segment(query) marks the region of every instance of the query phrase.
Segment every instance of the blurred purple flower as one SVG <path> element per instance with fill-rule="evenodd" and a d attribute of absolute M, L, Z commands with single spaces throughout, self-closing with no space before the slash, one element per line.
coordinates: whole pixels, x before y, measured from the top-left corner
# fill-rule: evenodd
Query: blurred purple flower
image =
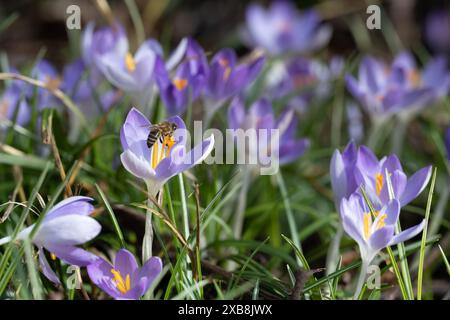
<path fill-rule="evenodd" d="M 39 261 L 43 274 L 52 282 L 59 284 L 60 282 L 57 276 L 51 268 L 45 256 L 44 248 L 66 263 L 79 266 L 85 266 L 95 261 L 97 257 L 81 248 L 75 247 L 95 238 L 99 233 L 101 229 L 100 224 L 94 219 L 88 216 L 93 212 L 94 208 L 90 203 L 91 198 L 79 196 L 75 196 L 66 199 L 60 202 L 56 205 L 46 214 L 33 239 L 33 243 L 39 248 Z M 29 236 L 35 225 L 34 224 L 19 232 L 16 240 L 24 240 Z M 11 237 L 0 239 L 0 245 L 7 243 L 11 241 Z"/>
<path fill-rule="evenodd" d="M 231 49 L 223 49 L 214 56 L 211 62 L 206 88 L 206 93 L 208 97 L 218 101 L 219 100 L 223 100 L 238 93 L 243 90 L 254 81 L 261 71 L 264 63 L 264 57 L 259 57 L 247 63 L 237 64 L 237 60 L 236 53 Z"/>
<path fill-rule="evenodd" d="M 57 70 L 49 61 L 45 59 L 40 59 L 35 65 L 31 72 L 31 77 L 40 81 L 44 83 L 48 88 L 53 89 L 61 89 L 62 82 L 63 80 Z M 37 92 L 37 108 L 40 110 L 44 108 L 52 107 L 56 107 L 61 105 L 60 101 L 47 89 L 39 88 L 29 85 L 27 89 L 27 95 L 31 100 L 35 92 Z"/>
<path fill-rule="evenodd" d="M 0 98 L 0 122 L 7 120 L 11 121 L 21 126 L 25 125 L 30 119 L 31 109 L 26 101 L 25 97 L 22 97 L 22 92 L 21 87 L 14 84 L 16 83 L 11 83 L 5 90 Z"/>
<path fill-rule="evenodd" d="M 248 41 L 253 45 L 262 47 L 272 54 L 276 55 L 292 51 L 295 52 L 310 52 L 321 48 L 328 42 L 331 36 L 332 30 L 329 25 L 322 25 L 317 12 L 311 10 L 300 13 L 293 3 L 285 1 L 275 1 L 268 10 L 257 4 L 253 4 L 248 7 L 246 14 L 247 33 Z"/>
<path fill-rule="evenodd" d="M 360 110 L 357 105 L 353 102 L 349 102 L 346 107 L 347 120 L 348 124 L 348 132 L 350 139 L 357 143 L 361 142 L 364 136 L 364 129 L 363 116 Z"/>
<path fill-rule="evenodd" d="M 356 181 L 354 171 L 355 171 L 357 156 L 357 149 L 354 143 L 350 142 L 346 147 L 342 154 L 337 150 L 334 151 L 330 164 L 330 173 L 332 189 L 334 193 L 335 203 L 337 209 L 339 209 L 340 203 L 343 198 L 347 198 L 358 189 L 358 185 Z"/>
<path fill-rule="evenodd" d="M 397 156 L 393 154 L 379 160 L 367 146 L 360 146 L 358 150 L 355 170 L 355 178 L 358 186 L 363 185 L 375 207 L 379 208 L 388 203 L 390 199 L 386 175 L 388 175 L 391 181 L 394 198 L 399 200 L 401 207 L 405 206 L 417 197 L 421 193 L 428 183 L 431 176 L 432 166 L 424 167 L 408 178 L 404 172 Z"/>
<path fill-rule="evenodd" d="M 87 266 L 88 275 L 93 283 L 113 298 L 118 299 L 129 299 L 136 300 L 143 296 L 148 290 L 154 281 L 162 271 L 162 260 L 158 257 L 152 257 L 144 263 L 140 269 L 133 254 L 125 249 L 120 249 L 115 256 L 114 266 L 102 258 L 98 258 L 95 262 Z"/>
<path fill-rule="evenodd" d="M 154 51 L 154 42 L 150 40 L 143 43 L 139 48 L 134 56 L 130 52 L 122 53 L 118 53 L 113 51 L 103 54 L 99 59 L 99 64 L 105 76 L 113 85 L 126 92 L 131 93 L 137 93 L 141 102 L 146 101 L 152 92 L 152 85 L 155 63 L 158 53 Z"/>
<path fill-rule="evenodd" d="M 186 153 L 186 128 L 182 119 L 177 116 L 165 120 L 177 124 L 177 129 L 172 138 L 165 138 L 161 143 L 158 139 L 152 147 L 148 149 L 147 140 L 151 125 L 148 119 L 140 112 L 133 107 L 128 114 L 124 124 L 121 129 L 120 137 L 122 146 L 124 151 L 121 155 L 121 160 L 124 167 L 132 174 L 146 182 L 148 189 L 153 197 L 157 193 L 165 182 L 175 175 L 189 169 L 202 162 L 210 153 L 214 146 L 214 135 L 204 140 L 190 151 Z"/>
<path fill-rule="evenodd" d="M 347 88 L 356 100 L 358 100 L 368 113 L 375 117 L 380 118 L 387 116 L 394 113 L 413 111 L 424 107 L 448 92 L 449 84 L 449 76 L 446 70 L 446 61 L 440 58 L 432 61 L 424 68 L 422 74 L 418 71 L 412 57 L 409 53 L 404 52 L 397 55 L 391 67 L 388 66 L 381 61 L 369 56 L 364 58 L 360 64 L 358 81 L 348 73 L 346 76 L 346 82 Z"/>
<path fill-rule="evenodd" d="M 425 40 L 435 52 L 440 53 L 446 54 L 450 53 L 450 35 L 448 31 L 450 28 L 450 9 L 442 9 L 440 10 L 435 10 L 429 13 L 426 18 L 425 27 Z"/>
<path fill-rule="evenodd" d="M 331 82 L 339 76 L 343 68 L 342 59 L 338 57 L 334 57 L 331 61 L 329 67 L 315 60 L 298 57 L 288 61 L 287 63 L 282 62 L 275 64 L 269 71 L 267 75 L 267 84 L 271 97 L 278 99 L 282 99 L 287 100 L 288 106 L 293 108 L 299 112 L 305 112 L 308 105 L 315 99 L 322 99 L 328 96 L 331 91 Z"/>
<path fill-rule="evenodd" d="M 125 56 L 128 51 L 128 42 L 124 28 L 120 23 L 116 23 L 112 26 L 103 27 L 95 31 L 95 22 L 89 22 L 82 35 L 81 43 L 82 57 L 84 63 L 89 66 L 102 69 L 103 65 L 100 61 L 103 55 L 110 54 L 121 57 Z"/>
<path fill-rule="evenodd" d="M 272 129 L 279 130 L 279 140 L 277 144 L 279 156 L 278 163 L 281 165 L 294 161 L 304 153 L 309 146 L 309 139 L 300 139 L 296 138 L 296 131 L 298 122 L 293 110 L 287 110 L 280 115 L 277 120 L 274 116 L 271 103 L 266 99 L 257 100 L 246 113 L 243 98 L 238 96 L 231 103 L 228 114 L 228 124 L 229 128 L 235 131 L 240 129 L 244 130 L 253 129 L 257 130 L 258 134 L 260 129 L 269 131 Z M 252 141 L 249 147 L 248 153 L 251 154 L 250 158 L 261 160 L 259 156 L 266 151 L 274 152 L 270 150 L 272 142 L 270 132 L 263 137 L 259 135 L 257 137 L 258 141 Z"/>
<path fill-rule="evenodd" d="M 206 57 L 203 50 L 196 41 L 190 38 L 185 38 L 165 64 L 161 56 L 156 59 L 155 75 L 162 99 L 168 111 L 169 115 L 181 115 L 185 111 L 189 104 L 196 100 L 204 87 L 208 71 L 208 67 Z M 169 75 L 171 69 L 176 69 L 173 76 Z"/>
<path fill-rule="evenodd" d="M 408 240 L 421 232 L 425 225 L 425 220 L 413 227 L 407 229 L 395 235 L 395 226 L 398 220 L 400 211 L 400 203 L 395 199 L 390 201 L 376 212 L 372 213 L 363 196 L 358 193 L 354 193 L 347 199 L 343 198 L 340 205 L 340 214 L 343 227 L 346 233 L 358 243 L 363 264 L 368 265 L 373 259 L 379 251 L 386 247 Z"/>

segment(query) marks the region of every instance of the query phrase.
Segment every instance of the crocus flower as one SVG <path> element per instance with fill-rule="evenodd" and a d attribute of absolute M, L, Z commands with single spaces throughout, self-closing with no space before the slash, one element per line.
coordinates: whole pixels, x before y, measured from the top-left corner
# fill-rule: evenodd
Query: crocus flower
<path fill-rule="evenodd" d="M 217 100 L 223 100 L 238 93 L 254 81 L 260 72 L 264 63 L 264 57 L 258 57 L 247 63 L 237 64 L 237 59 L 235 51 L 231 49 L 223 49 L 214 56 L 211 62 L 206 88 L 206 93 L 208 97 Z"/>
<path fill-rule="evenodd" d="M 187 106 L 198 98 L 205 85 L 206 78 L 208 73 L 208 67 L 206 57 L 204 51 L 197 42 L 190 38 L 185 38 L 180 44 L 169 59 L 165 63 L 161 56 L 157 58 L 155 68 L 155 75 L 162 99 L 170 115 L 180 115 L 186 110 Z M 172 76 L 170 75 L 171 69 L 175 69 Z"/>
<path fill-rule="evenodd" d="M 142 179 L 146 182 L 150 195 L 155 196 L 165 182 L 175 175 L 191 168 L 200 163 L 209 155 L 213 148 L 214 144 L 214 136 L 207 138 L 188 152 L 186 152 L 186 131 L 184 122 L 177 115 L 166 120 L 167 121 L 176 124 L 177 128 L 172 137 L 167 137 L 161 143 L 158 139 L 150 149 L 147 145 L 147 138 L 149 134 L 151 125 L 150 121 L 140 112 L 133 107 L 128 114 L 124 124 L 121 129 L 120 136 L 122 146 L 124 151 L 121 155 L 121 160 L 124 167 L 131 173 L 137 177 Z"/>
<path fill-rule="evenodd" d="M 38 61 L 31 72 L 31 76 L 36 79 L 42 82 L 50 89 L 60 89 L 63 80 L 57 70 L 47 59 L 42 59 Z M 39 109 L 58 106 L 61 104 L 59 100 L 51 94 L 49 90 L 41 88 L 37 88 L 37 106 Z M 35 87 L 29 85 L 27 95 L 31 98 L 34 93 Z"/>
<path fill-rule="evenodd" d="M 439 10 L 434 10 L 429 13 L 426 18 L 425 27 L 425 40 L 429 45 L 435 52 L 444 54 L 446 53 L 450 53 L 450 36 L 448 32 L 450 29 L 450 10 L 441 9 Z"/>
<path fill-rule="evenodd" d="M 410 86 L 411 80 L 406 79 L 404 71 L 398 67 L 392 68 L 383 63 L 383 62 L 372 57 L 365 57 L 362 61 L 359 68 L 359 78 L 357 81 L 352 75 L 346 75 L 346 82 L 347 88 L 353 96 L 374 119 L 382 119 L 394 113 L 405 112 L 419 109 L 425 106 L 433 99 L 434 95 L 433 90 L 427 87 L 421 86 Z"/>
<path fill-rule="evenodd" d="M 311 10 L 300 13 L 292 3 L 283 1 L 278 1 L 273 3 L 269 9 L 265 10 L 262 6 L 255 4 L 249 6 L 246 13 L 247 32 L 250 39 L 248 39 L 252 44 L 263 48 L 275 55 L 287 52 L 305 52 L 317 50 L 323 46 L 329 41 L 332 31 L 330 26 L 326 25 L 322 25 L 317 12 Z"/>
<path fill-rule="evenodd" d="M 401 52 L 396 57 L 392 65 L 393 71 L 397 76 L 400 81 L 403 81 L 405 87 L 412 89 L 422 88 L 431 90 L 434 94 L 435 98 L 440 98 L 446 95 L 450 89 L 450 74 L 447 67 L 447 59 L 443 57 L 437 57 L 430 60 L 424 67 L 422 72 L 419 70 L 411 53 L 407 52 Z"/>
<path fill-rule="evenodd" d="M 94 208 L 90 203 L 93 199 L 87 197 L 75 196 L 66 199 L 60 202 L 51 209 L 45 216 L 41 223 L 37 232 L 32 240 L 39 250 L 39 261 L 43 274 L 52 282 L 59 284 L 60 282 L 57 276 L 50 266 L 45 256 L 44 248 L 66 263 L 79 266 L 85 266 L 94 262 L 97 258 L 96 256 L 83 249 L 76 247 L 93 239 L 99 234 L 101 227 L 97 221 L 88 216 L 93 212 Z M 16 240 L 23 240 L 28 237 L 35 225 L 34 224 L 20 231 Z M 0 239 L 0 245 L 7 243 L 11 241 L 11 237 Z"/>
<path fill-rule="evenodd" d="M 398 220 L 400 211 L 400 205 L 399 201 L 395 199 L 390 201 L 376 212 L 371 212 L 367 203 L 362 195 L 358 193 L 354 193 L 348 199 L 343 198 L 340 205 L 340 214 L 343 227 L 346 233 L 358 243 L 363 264 L 368 265 L 373 259 L 379 251 L 388 246 L 391 246 L 409 239 L 421 232 L 425 224 L 425 219 L 420 223 L 395 235 L 395 226 Z"/>
<path fill-rule="evenodd" d="M 117 54 L 117 52 L 104 53 L 99 59 L 99 64 L 102 65 L 101 69 L 106 78 L 114 85 L 125 92 L 137 94 L 140 102 L 145 101 L 151 96 L 152 92 L 153 71 L 155 66 L 155 62 L 157 55 L 153 49 L 152 43 L 144 42 L 139 48 L 134 56 L 129 51 L 124 54 Z"/>
<path fill-rule="evenodd" d="M 278 146 L 278 150 L 279 159 L 273 159 L 277 160 L 279 165 L 287 164 L 295 160 L 303 154 L 309 145 L 309 140 L 296 138 L 297 121 L 293 110 L 288 110 L 283 113 L 276 119 L 272 109 L 271 103 L 266 99 L 261 99 L 257 101 L 249 108 L 248 113 L 245 109 L 244 103 L 242 98 L 238 96 L 232 102 L 228 114 L 228 122 L 229 128 L 235 131 L 239 129 L 246 130 L 257 130 L 257 141 L 251 141 L 247 151 L 251 159 L 262 160 L 260 156 L 266 156 L 266 152 L 272 153 L 276 150 L 272 150 L 273 143 L 270 130 L 279 130 L 279 140 L 274 146 Z M 263 136 L 260 135 L 260 130 L 266 130 L 268 134 Z"/>
<path fill-rule="evenodd" d="M 354 143 L 350 142 L 346 147 L 342 154 L 337 150 L 334 151 L 330 164 L 330 171 L 331 183 L 335 199 L 336 208 L 339 209 L 340 203 L 343 198 L 347 198 L 358 189 L 358 185 L 356 181 L 354 173 L 356 164 L 357 153 L 357 149 Z"/>
<path fill-rule="evenodd" d="M 286 62 L 275 62 L 269 70 L 266 78 L 267 86 L 271 96 L 275 99 L 283 99 L 289 106 L 300 112 L 304 112 L 311 103 L 313 99 L 322 99 L 328 96 L 331 90 L 331 81 L 337 78 L 341 73 L 343 66 L 342 58 L 334 57 L 328 66 L 318 61 L 301 57 L 297 57 Z"/>
<path fill-rule="evenodd" d="M 122 249 L 117 252 L 113 265 L 100 257 L 93 263 L 87 266 L 88 274 L 93 283 L 113 298 L 118 299 L 131 299 L 136 300 L 143 296 L 148 290 L 155 279 L 161 272 L 162 268 L 162 260 L 158 257 L 152 257 L 144 263 L 140 269 L 133 254 L 126 249 Z"/>
<path fill-rule="evenodd" d="M 5 90 L 0 98 L 0 123 L 6 120 L 13 121 L 19 125 L 24 125 L 29 121 L 30 117 L 31 109 L 26 101 L 25 97 L 21 97 L 22 91 L 20 87 L 12 83 Z"/>
<path fill-rule="evenodd" d="M 95 31 L 95 22 L 90 22 L 85 28 L 82 35 L 81 44 L 82 55 L 83 61 L 86 65 L 101 69 L 103 65 L 99 60 L 104 54 L 113 54 L 111 55 L 122 57 L 126 55 L 128 51 L 128 42 L 124 28 L 120 23 L 116 23 L 112 26 L 103 27 Z"/>
<path fill-rule="evenodd" d="M 402 207 L 406 205 L 416 198 L 421 193 L 428 183 L 432 170 L 431 166 L 424 167 L 408 178 L 404 172 L 397 156 L 393 154 L 379 160 L 368 147 L 363 146 L 358 149 L 355 172 L 355 178 L 358 186 L 363 185 L 371 200 L 376 208 L 382 207 L 388 203 L 390 199 L 386 175 L 389 175 L 391 181 L 394 198 L 399 200 L 399 202 Z"/>

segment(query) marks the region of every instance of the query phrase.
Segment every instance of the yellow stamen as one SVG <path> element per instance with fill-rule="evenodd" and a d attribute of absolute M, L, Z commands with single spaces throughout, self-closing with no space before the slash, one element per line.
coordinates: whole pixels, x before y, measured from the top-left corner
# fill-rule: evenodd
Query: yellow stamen
<path fill-rule="evenodd" d="M 131 73 L 135 71 L 136 67 L 136 65 L 133 57 L 131 53 L 129 51 L 126 55 L 125 60 L 126 67 L 129 72 Z"/>
<path fill-rule="evenodd" d="M 379 173 L 376 176 L 376 191 L 377 195 L 380 195 L 383 185 L 383 175 Z"/>
<path fill-rule="evenodd" d="M 177 90 L 181 91 L 182 90 L 187 86 L 188 82 L 186 79 L 174 79 L 173 82 L 174 86 L 178 89 Z"/>
<path fill-rule="evenodd" d="M 416 87 L 420 84 L 421 78 L 421 77 L 418 71 L 416 70 L 412 70 L 408 73 L 407 78 L 408 76 L 408 80 L 412 85 L 412 86 Z"/>
<path fill-rule="evenodd" d="M 130 289 L 131 285 L 130 275 L 128 273 L 126 276 L 125 281 L 120 273 L 121 272 L 114 269 L 111 269 L 111 273 L 113 274 L 115 283 L 117 287 L 117 288 L 122 294 L 126 294 Z"/>
<path fill-rule="evenodd" d="M 152 149 L 152 168 L 155 169 L 158 163 L 159 144 L 159 143 L 160 142 L 156 141 L 153 146 Z"/>
<path fill-rule="evenodd" d="M 223 79 L 226 80 L 228 79 L 231 73 L 231 69 L 229 65 L 229 61 L 228 60 L 224 58 L 220 58 L 218 61 L 218 62 L 221 66 L 225 68 L 224 72 Z"/>
<path fill-rule="evenodd" d="M 364 237 L 367 241 L 369 239 L 371 234 L 370 235 L 371 218 L 371 214 L 369 213 L 364 213 L 363 221 Z"/>
<path fill-rule="evenodd" d="M 51 253 L 50 256 L 53 261 L 55 261 L 57 258 L 54 253 Z"/>

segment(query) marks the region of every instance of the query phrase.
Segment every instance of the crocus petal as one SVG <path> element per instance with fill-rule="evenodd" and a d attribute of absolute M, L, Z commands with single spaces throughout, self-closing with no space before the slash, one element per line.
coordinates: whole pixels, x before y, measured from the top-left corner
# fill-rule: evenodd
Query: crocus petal
<path fill-rule="evenodd" d="M 397 222 L 400 212 L 400 204 L 398 200 L 396 199 L 392 199 L 388 204 L 385 210 L 385 214 L 387 215 L 386 219 L 383 221 L 388 225 L 393 225 Z"/>
<path fill-rule="evenodd" d="M 357 165 L 364 173 L 364 171 L 368 173 L 369 175 L 373 176 L 378 173 L 380 173 L 379 170 L 379 163 L 376 157 L 370 149 L 362 145 L 359 149 L 358 154 L 357 161 Z"/>
<path fill-rule="evenodd" d="M 377 252 L 382 249 L 389 245 L 394 233 L 394 226 L 390 225 L 387 225 L 375 231 L 370 237 L 369 242 L 371 249 L 375 252 Z"/>
<path fill-rule="evenodd" d="M 42 223 L 33 241 L 37 244 L 45 247 L 50 244 L 65 245 L 77 245 L 89 241 L 98 235 L 101 229 L 101 225 L 94 219 L 88 216 L 74 215 L 68 215 L 64 216 L 58 217 Z"/>
<path fill-rule="evenodd" d="M 121 129 L 120 135 L 122 146 L 125 150 L 126 149 L 135 142 L 141 140 L 146 140 L 148 135 L 151 124 L 150 122 L 140 111 L 133 107 L 128 113 L 127 117 L 124 124 Z"/>
<path fill-rule="evenodd" d="M 154 178 L 155 172 L 151 167 L 150 163 L 142 157 L 137 157 L 131 150 L 127 150 L 121 154 L 120 157 L 122 164 L 125 168 L 128 171 L 135 176 L 142 179 L 146 180 Z"/>
<path fill-rule="evenodd" d="M 417 197 L 421 193 L 428 183 L 431 176 L 431 172 L 432 170 L 431 165 L 427 167 L 423 168 L 418 171 L 412 176 L 408 180 L 405 189 L 400 198 L 400 202 L 402 207 L 406 205 Z"/>
<path fill-rule="evenodd" d="M 144 295 L 146 293 L 152 284 L 156 277 L 161 273 L 162 269 L 162 262 L 160 258 L 158 257 L 151 257 L 143 266 L 139 271 L 139 278 L 144 279 L 145 279 Z"/>
<path fill-rule="evenodd" d="M 95 262 L 87 266 L 87 271 L 90 278 L 93 283 L 98 287 L 104 291 L 109 295 L 114 298 L 118 298 L 122 296 L 122 295 L 118 290 L 116 286 L 113 281 L 113 275 L 110 270 L 113 269 L 112 265 L 104 259 L 98 257 Z"/>
<path fill-rule="evenodd" d="M 128 274 L 132 276 L 135 271 L 138 267 L 138 265 L 134 256 L 132 253 L 125 249 L 120 249 L 117 253 L 115 257 L 114 266 L 115 269 L 119 271 L 124 276 Z"/>
<path fill-rule="evenodd" d="M 98 258 L 97 256 L 83 249 L 68 245 L 61 245 L 54 243 L 45 244 L 45 248 L 63 261 L 68 264 L 79 266 L 86 266 L 96 261 Z"/>
<path fill-rule="evenodd" d="M 335 198 L 335 203 L 336 207 L 339 207 L 340 200 L 345 197 L 347 188 L 347 179 L 346 175 L 344 162 L 341 153 L 337 150 L 335 150 L 332 157 L 330 164 L 330 173 L 331 183 Z"/>
<path fill-rule="evenodd" d="M 245 109 L 243 99 L 238 96 L 232 100 L 228 113 L 228 118 L 229 128 L 235 130 L 241 127 L 245 117 Z"/>
<path fill-rule="evenodd" d="M 169 71 L 170 70 L 174 69 L 176 65 L 180 63 L 182 59 L 186 52 L 188 44 L 188 38 L 183 38 L 180 42 L 177 47 L 168 59 L 167 59 L 166 63 L 166 67 Z"/>
<path fill-rule="evenodd" d="M 89 197 L 79 196 L 74 196 L 66 199 L 60 202 L 51 209 L 47 214 L 43 220 L 48 221 L 51 219 L 58 217 L 69 215 L 89 215 L 93 212 L 94 208 L 90 201 L 93 201 L 93 199 Z"/>
<path fill-rule="evenodd" d="M 45 256 L 45 254 L 41 246 L 38 251 L 39 261 L 42 273 L 52 282 L 56 284 L 61 284 L 60 280 L 56 274 L 51 268 Z"/>
<path fill-rule="evenodd" d="M 391 246 L 408 240 L 414 237 L 422 231 L 425 226 L 426 220 L 421 220 L 423 221 L 419 224 L 413 227 L 407 229 L 394 236 L 391 240 L 389 244 Z"/>

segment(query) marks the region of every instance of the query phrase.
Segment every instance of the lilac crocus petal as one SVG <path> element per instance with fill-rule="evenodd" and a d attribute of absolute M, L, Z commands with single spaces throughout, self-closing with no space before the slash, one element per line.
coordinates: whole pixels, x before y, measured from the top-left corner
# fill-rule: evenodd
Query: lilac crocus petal
<path fill-rule="evenodd" d="M 394 232 L 395 227 L 391 225 L 387 225 L 377 230 L 370 236 L 369 243 L 370 246 L 373 251 L 377 252 L 382 249 L 389 245 L 391 239 L 392 239 Z"/>
<path fill-rule="evenodd" d="M 124 124 L 121 129 L 120 134 L 120 138 L 123 149 L 128 149 L 130 145 L 137 141 L 146 140 L 148 136 L 149 130 L 151 123 L 140 111 L 133 107 L 129 112 L 127 116 Z"/>
<path fill-rule="evenodd" d="M 59 285 L 61 283 L 58 277 L 54 271 L 53 271 L 48 262 L 48 261 L 45 256 L 44 250 L 43 250 L 41 246 L 38 251 L 39 261 L 42 273 L 52 282 Z"/>
<path fill-rule="evenodd" d="M 126 170 L 133 174 L 135 176 L 142 179 L 146 180 L 154 178 L 155 172 L 150 166 L 150 161 L 141 156 L 137 156 L 134 152 L 130 150 L 125 150 L 120 156 L 121 161 Z M 138 141 L 137 144 L 141 144 Z"/>
<path fill-rule="evenodd" d="M 83 249 L 69 245 L 63 245 L 52 243 L 47 243 L 45 246 L 46 249 L 51 252 L 57 257 L 66 263 L 73 265 L 82 266 L 86 266 L 96 261 L 97 257 L 93 254 Z"/>
<path fill-rule="evenodd" d="M 63 216 L 70 215 L 89 215 L 93 212 L 94 208 L 90 202 L 94 200 L 90 197 L 80 196 L 74 196 L 66 199 L 60 202 L 51 209 L 47 214 L 43 220 L 49 221 L 51 219 Z"/>
<path fill-rule="evenodd" d="M 360 195 L 355 193 L 350 196 L 348 200 L 346 198 L 342 198 L 342 200 L 340 203 L 340 208 L 339 212 L 341 217 L 343 227 L 347 234 L 355 240 L 358 244 L 362 245 L 365 243 L 364 236 L 362 232 L 361 223 L 363 219 L 362 216 L 364 213 L 359 205 L 364 201 Z"/>
<path fill-rule="evenodd" d="M 183 38 L 178 45 L 169 58 L 167 59 L 166 64 L 167 69 L 170 70 L 174 69 L 176 65 L 180 63 L 184 56 L 186 52 L 188 45 L 188 38 Z"/>
<path fill-rule="evenodd" d="M 421 223 L 413 227 L 407 229 L 394 236 L 393 237 L 389 243 L 390 246 L 406 241 L 414 237 L 422 231 L 425 226 L 426 222 L 424 218 Z"/>
<path fill-rule="evenodd" d="M 228 120 L 229 128 L 235 130 L 241 127 L 245 117 L 245 108 L 243 100 L 240 96 L 236 96 L 232 101 L 229 108 L 228 115 Z"/>
<path fill-rule="evenodd" d="M 146 293 L 152 284 L 154 280 L 158 277 L 162 270 L 162 262 L 160 258 L 158 257 L 152 257 L 143 265 L 142 269 L 140 269 L 138 277 L 145 280 L 144 294 Z"/>
<path fill-rule="evenodd" d="M 89 241 L 98 235 L 101 229 L 101 227 L 99 223 L 91 217 L 79 215 L 66 215 L 54 218 L 41 224 L 33 241 L 37 244 L 45 247 L 49 244 L 66 245 L 70 246 L 74 245 L 78 245 Z"/>
<path fill-rule="evenodd" d="M 120 249 L 116 254 L 114 262 L 114 267 L 115 269 L 120 271 L 124 275 L 128 274 L 132 275 L 138 268 L 138 265 L 136 260 L 133 254 L 127 250 L 123 249 Z"/>
<path fill-rule="evenodd" d="M 385 213 L 387 217 L 384 219 L 385 224 L 390 225 L 394 225 L 397 221 L 399 217 L 400 211 L 400 204 L 398 200 L 396 199 L 392 199 L 394 200 L 389 201 L 388 205 L 384 208 L 383 212 L 379 212 L 381 214 Z"/>
<path fill-rule="evenodd" d="M 373 176 L 376 174 L 380 173 L 379 163 L 378 160 L 372 151 L 368 148 L 362 145 L 359 149 L 357 159 L 357 166 L 364 169 L 364 171 Z"/>
<path fill-rule="evenodd" d="M 345 197 L 347 188 L 347 180 L 344 162 L 341 153 L 337 150 L 335 150 L 331 159 L 330 166 L 330 176 L 332 188 L 334 192 L 335 205 L 338 207 L 339 202 Z"/>
<path fill-rule="evenodd" d="M 411 202 L 414 199 L 421 193 L 428 183 L 430 179 L 431 175 L 432 167 L 428 165 L 428 167 L 423 168 L 418 171 L 412 176 L 408 180 L 404 191 L 400 197 L 400 202 L 402 206 L 404 206 Z"/>
<path fill-rule="evenodd" d="M 114 298 L 122 296 L 113 281 L 111 270 L 113 267 L 110 263 L 103 259 L 98 257 L 93 263 L 87 266 L 87 270 L 89 277 L 94 284 L 105 292 L 110 296 Z"/>

